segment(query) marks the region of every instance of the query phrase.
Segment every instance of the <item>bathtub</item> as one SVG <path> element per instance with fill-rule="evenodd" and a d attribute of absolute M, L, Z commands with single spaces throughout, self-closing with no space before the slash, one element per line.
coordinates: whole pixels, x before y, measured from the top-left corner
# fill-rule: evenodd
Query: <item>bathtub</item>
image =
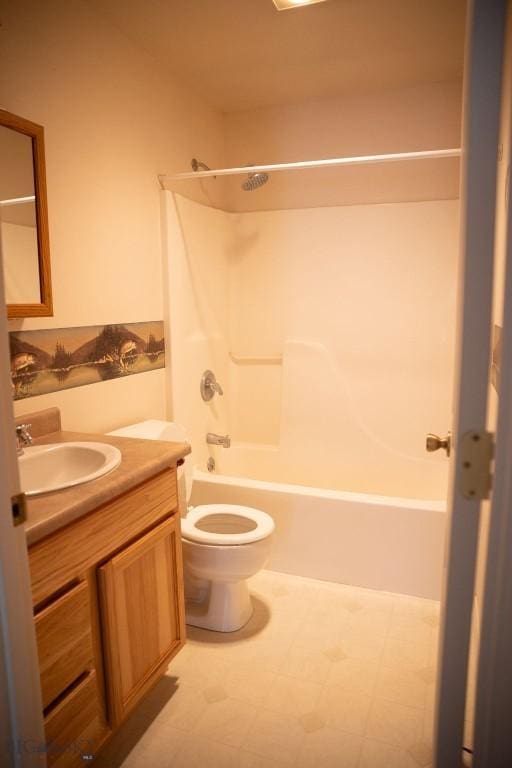
<path fill-rule="evenodd" d="M 267 567 L 277 571 L 374 589 L 433 599 L 440 599 L 446 517 L 446 502 L 430 501 L 354 493 L 207 473 L 195 467 L 191 505 L 210 503 L 230 503 L 256 507 L 270 514 L 275 521 L 276 529 L 271 557 Z"/>

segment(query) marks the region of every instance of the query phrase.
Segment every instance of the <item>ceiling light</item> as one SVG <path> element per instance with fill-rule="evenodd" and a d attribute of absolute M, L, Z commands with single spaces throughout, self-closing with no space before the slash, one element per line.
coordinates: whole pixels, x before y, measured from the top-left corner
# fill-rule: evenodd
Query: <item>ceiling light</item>
<path fill-rule="evenodd" d="M 327 0 L 273 0 L 274 4 L 278 10 L 285 10 L 318 3 L 320 2 L 324 2 Z"/>

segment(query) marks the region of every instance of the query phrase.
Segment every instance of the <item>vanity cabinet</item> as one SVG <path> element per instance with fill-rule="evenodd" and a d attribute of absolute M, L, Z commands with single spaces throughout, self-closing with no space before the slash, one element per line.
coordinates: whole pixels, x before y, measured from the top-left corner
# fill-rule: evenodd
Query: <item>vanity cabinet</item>
<path fill-rule="evenodd" d="M 185 643 L 185 629 L 180 520 L 177 505 L 176 468 L 170 467 L 154 477 L 28 547 L 48 754 L 47 760 L 49 768 L 70 768 L 84 765 L 83 755 L 96 754 L 115 729 L 165 671 L 170 660 Z"/>

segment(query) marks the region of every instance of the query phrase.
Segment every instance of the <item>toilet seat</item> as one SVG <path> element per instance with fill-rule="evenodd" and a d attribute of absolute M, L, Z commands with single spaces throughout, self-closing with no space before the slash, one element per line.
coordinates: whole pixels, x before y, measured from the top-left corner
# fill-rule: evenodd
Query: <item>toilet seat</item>
<path fill-rule="evenodd" d="M 275 527 L 273 519 L 266 513 L 254 508 L 230 504 L 209 504 L 195 507 L 181 521 L 181 531 L 183 539 L 201 544 L 219 546 L 228 546 L 249 544 L 268 537 L 273 533 Z M 251 523 L 255 525 L 247 531 L 247 525 Z M 209 526 L 209 530 L 204 529 Z"/>

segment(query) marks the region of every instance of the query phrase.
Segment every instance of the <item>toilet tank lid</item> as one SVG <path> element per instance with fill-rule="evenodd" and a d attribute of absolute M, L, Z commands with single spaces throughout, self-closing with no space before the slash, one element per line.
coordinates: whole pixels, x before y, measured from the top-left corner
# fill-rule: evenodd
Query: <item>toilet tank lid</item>
<path fill-rule="evenodd" d="M 174 422 L 152 419 L 128 425 L 108 433 L 109 435 L 120 436 L 167 441 L 172 442 L 188 442 L 187 432 L 183 426 Z"/>
<path fill-rule="evenodd" d="M 113 436 L 130 437 L 142 439 L 159 440 L 173 442 L 189 442 L 186 430 L 183 426 L 174 422 L 153 419 L 129 425 L 107 433 Z M 187 502 L 190 498 L 192 489 L 193 475 L 193 466 L 191 456 L 185 460 L 184 473 L 186 494 Z M 179 467 L 177 475 L 181 474 Z"/>

